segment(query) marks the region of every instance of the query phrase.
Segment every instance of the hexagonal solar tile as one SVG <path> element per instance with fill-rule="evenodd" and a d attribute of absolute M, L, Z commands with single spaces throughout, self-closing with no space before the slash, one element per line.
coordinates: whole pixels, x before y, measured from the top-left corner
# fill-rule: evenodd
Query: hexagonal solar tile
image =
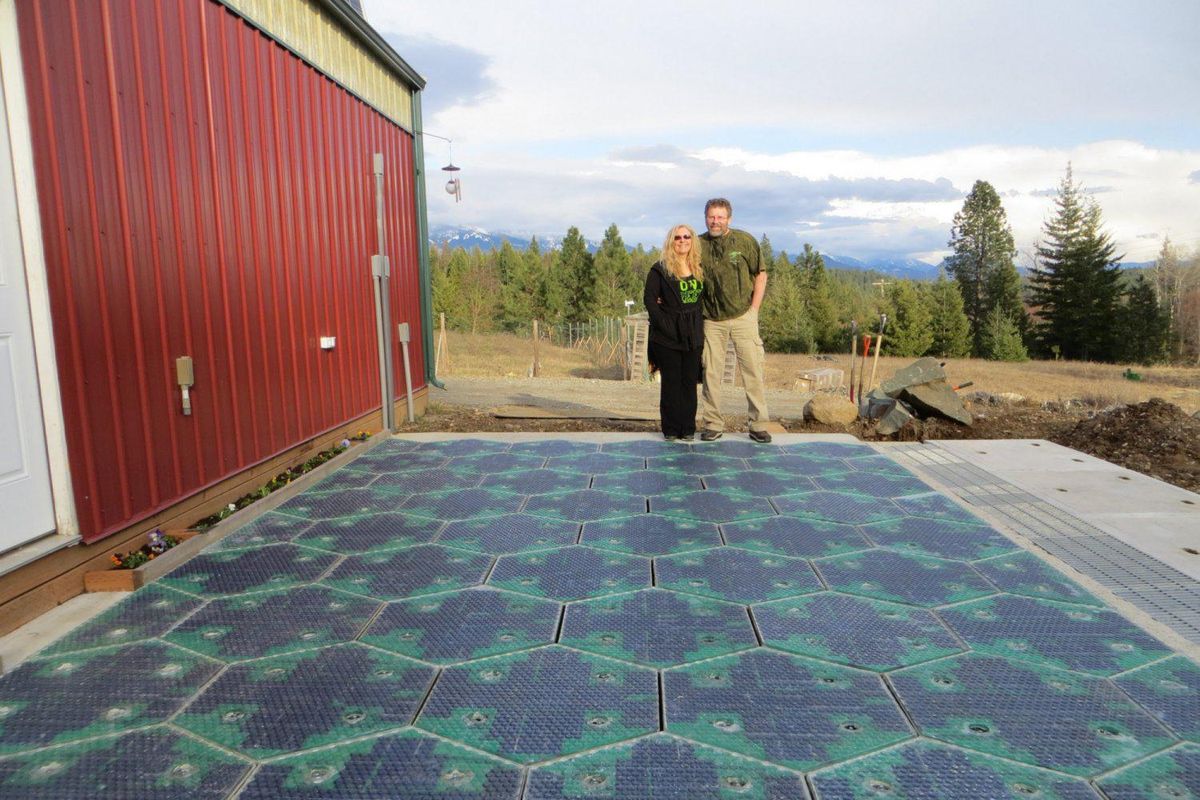
<path fill-rule="evenodd" d="M 646 497 L 669 493 L 703 489 L 700 476 L 645 470 L 635 470 L 595 475 L 592 480 L 593 488 Z"/>
<path fill-rule="evenodd" d="M 542 761 L 657 731 L 660 722 L 656 671 L 551 646 L 444 669 L 415 725 L 458 742 L 523 763 Z"/>
<path fill-rule="evenodd" d="M 431 492 L 415 495 L 404 502 L 400 507 L 417 515 L 446 521 L 484 517 L 519 511 L 524 500 L 522 496 L 513 493 L 489 489 L 475 488 Z"/>
<path fill-rule="evenodd" d="M 377 474 L 440 468 L 449 461 L 450 456 L 436 451 L 420 452 L 413 451 L 401 453 L 387 452 L 378 453 L 374 451 L 356 459 L 348 464 L 344 469 L 361 471 Z"/>
<path fill-rule="evenodd" d="M 309 491 L 316 493 L 351 490 L 365 488 L 380 477 L 378 473 L 345 469 L 338 469 L 332 474 L 310 487 Z"/>
<path fill-rule="evenodd" d="M 242 547 L 254 547 L 287 542 L 311 526 L 314 522 L 272 511 L 264 514 L 256 520 L 232 532 L 210 547 L 214 549 L 234 549 Z"/>
<path fill-rule="evenodd" d="M 1099 779 L 1097 783 L 1109 800 L 1161 800 L 1165 798 L 1177 798 L 1189 800 L 1200 797 L 1200 746 L 1193 744 L 1185 744 Z"/>
<path fill-rule="evenodd" d="M 639 456 L 618 454 L 605 452 L 578 455 L 558 456 L 549 458 L 546 464 L 547 468 L 593 475 L 619 471 L 637 470 L 645 467 L 645 459 Z"/>
<path fill-rule="evenodd" d="M 842 460 L 779 452 L 755 458 L 752 463 L 755 469 L 770 469 L 786 472 L 800 478 L 813 478 L 823 475 L 834 475 L 853 471 L 850 467 Z"/>
<path fill-rule="evenodd" d="M 447 469 L 455 471 L 479 474 L 490 474 L 503 473 L 516 470 L 534 470 L 542 468 L 546 461 L 546 457 L 529 454 L 503 452 L 454 457 L 447 465 Z"/>
<path fill-rule="evenodd" d="M 531 769 L 524 800 L 559 800 L 566 798 L 595 796 L 621 800 L 640 800 L 669 796 L 691 800 L 722 800 L 740 795 L 768 800 L 806 800 L 809 796 L 800 774 L 664 734 L 649 736 Z"/>
<path fill-rule="evenodd" d="M 434 538 L 442 527 L 441 522 L 399 512 L 386 513 L 319 521 L 293 540 L 294 544 L 342 554 L 349 554 L 397 549 L 427 542 Z"/>
<path fill-rule="evenodd" d="M 588 442 L 579 442 L 557 439 L 513 443 L 509 448 L 509 452 L 547 457 L 566 456 L 581 456 L 586 454 L 598 452 L 600 448 L 599 444 Z"/>
<path fill-rule="evenodd" d="M 651 564 L 650 559 L 598 550 L 582 546 L 571 546 L 544 552 L 506 556 L 499 558 L 488 579 L 489 585 L 539 597 L 563 601 L 576 600 L 632 591 L 649 587 L 651 583 Z"/>
<path fill-rule="evenodd" d="M 13 753 L 128 730 L 164 721 L 221 668 L 220 663 L 156 641 L 113 648 L 103 648 L 25 662 L 2 679 L 0 689 L 0 753 Z"/>
<path fill-rule="evenodd" d="M 910 738 L 913 732 L 878 675 L 759 649 L 663 672 L 663 689 L 667 730 L 680 736 L 795 769 L 805 769 L 852 757 Z"/>
<path fill-rule="evenodd" d="M 714 442 L 696 442 L 697 447 L 703 448 L 701 452 L 729 457 L 744 458 L 752 461 L 764 456 L 781 452 L 777 446 L 766 446 L 747 439 L 726 437 Z"/>
<path fill-rule="evenodd" d="M 276 508 L 277 512 L 291 515 L 307 520 L 330 519 L 340 517 L 383 512 L 395 510 L 407 497 L 406 493 L 378 488 L 365 488 L 326 493 L 305 492 L 287 501 Z"/>
<path fill-rule="evenodd" d="M 376 488 L 386 487 L 398 493 L 408 495 L 455 488 L 470 488 L 480 485 L 481 473 L 444 468 L 422 469 L 386 474 L 380 477 L 375 484 Z"/>
<path fill-rule="evenodd" d="M 983 524 L 983 521 L 940 493 L 928 493 L 930 494 L 907 496 L 892 500 L 906 515 L 949 520 L 978 525 Z"/>
<path fill-rule="evenodd" d="M 1173 654 L 1171 650 L 1114 612 L 1010 595 L 994 597 L 938 611 L 944 622 L 978 652 L 1098 675 L 1110 675 L 1140 666 Z"/>
<path fill-rule="evenodd" d="M 249 550 L 213 551 L 201 553 L 158 580 L 159 585 L 177 589 L 200 596 L 211 597 L 285 588 L 314 581 L 339 560 L 340 556 L 286 544 L 280 544 Z"/>
<path fill-rule="evenodd" d="M 581 543 L 606 550 L 649 556 L 683 552 L 722 545 L 720 534 L 716 524 L 661 516 L 652 514 L 643 515 L 586 523 L 581 534 Z"/>
<path fill-rule="evenodd" d="M 817 771 L 810 778 L 824 800 L 873 800 L 878 797 L 894 797 L 912 800 L 938 800 L 942 798 L 991 798 L 1015 800 L 1025 797 L 1035 797 L 1047 800 L 1101 800 L 1085 781 L 925 740 L 919 740 L 863 758 Z"/>
<path fill-rule="evenodd" d="M 467 587 L 481 583 L 492 562 L 491 556 L 433 545 L 422 545 L 408 549 L 368 554 L 348 557 L 322 581 L 325 585 L 384 600 L 391 600 Z"/>
<path fill-rule="evenodd" d="M 816 487 L 811 479 L 801 476 L 797 476 L 782 470 L 756 469 L 739 473 L 727 473 L 703 476 L 705 487 L 710 490 L 721 489 L 756 497 L 768 497 L 800 491 L 814 490 Z"/>
<path fill-rule="evenodd" d="M 964 648 L 929 611 L 901 605 L 831 593 L 822 593 L 757 605 L 750 610 L 765 645 L 802 655 L 878 671 L 919 663 L 962 652 Z"/>
<path fill-rule="evenodd" d="M 722 525 L 722 530 L 728 544 L 755 551 L 805 558 L 828 556 L 868 549 L 870 544 L 853 526 L 817 520 L 780 516 Z"/>
<path fill-rule="evenodd" d="M 486 588 L 475 588 L 389 604 L 361 637 L 363 641 L 394 652 L 433 663 L 443 664 L 488 657 L 553 642 L 561 613 L 559 604 Z"/>
<path fill-rule="evenodd" d="M 783 598 L 821 590 L 822 586 L 807 561 L 727 547 L 722 547 L 697 552 L 655 559 L 655 585 L 666 589 L 747 604 Z"/>
<path fill-rule="evenodd" d="M 775 512 L 767 498 L 755 497 L 725 489 L 705 490 L 650 497 L 650 512 L 668 516 L 701 521 L 723 523 L 774 516 Z"/>
<path fill-rule="evenodd" d="M 465 438 L 427 442 L 422 442 L 417 452 L 424 453 L 434 453 L 451 457 L 503 452 L 509 449 L 508 443 L 491 440 L 472 438 Z"/>
<path fill-rule="evenodd" d="M 1114 679 L 1119 686 L 1144 708 L 1169 727 L 1180 737 L 1195 742 L 1200 742 L 1200 666 L 1182 656 L 1176 656 L 1124 674 Z"/>
<path fill-rule="evenodd" d="M 560 643 L 598 654 L 656 667 L 677 665 L 726 654 L 758 645 L 744 607 L 733 604 L 656 589 L 649 589 L 634 593 L 569 604 L 559 639 Z"/>
<path fill-rule="evenodd" d="M 590 478 L 587 474 L 548 469 L 521 469 L 498 474 L 485 475 L 481 483 L 482 488 L 503 489 L 517 494 L 530 495 L 585 489 L 589 488 Z"/>
<path fill-rule="evenodd" d="M 41 652 L 42 656 L 67 653 L 94 647 L 127 644 L 161 635 L 201 606 L 203 600 L 150 583 L 94 619 L 71 631 L 68 635 Z"/>
<path fill-rule="evenodd" d="M 667 455 L 679 452 L 680 442 L 667 442 L 659 439 L 642 439 L 630 441 L 614 442 L 609 442 L 602 444 L 600 449 L 604 453 L 639 457 L 644 458 L 652 456 Z"/>
<path fill-rule="evenodd" d="M 915 477 L 885 473 L 849 472 L 836 475 L 820 476 L 813 479 L 819 488 L 835 491 L 849 492 L 871 497 L 890 498 L 925 493 L 931 490 L 929 486 Z"/>
<path fill-rule="evenodd" d="M 842 442 L 800 442 L 783 445 L 779 448 L 787 453 L 806 455 L 821 458 L 847 458 L 864 457 L 877 455 L 877 451 L 867 445 Z"/>
<path fill-rule="evenodd" d="M 847 457 L 843 460 L 853 471 L 875 474 L 900 475 L 898 476 L 913 477 L 912 472 L 888 456 L 880 454 Z"/>
<path fill-rule="evenodd" d="M 165 728 L 149 728 L 120 736 L 88 740 L 72 745 L 37 751 L 24 755 L 0 760 L 0 793 L 7 797 L 31 800 L 59 798 L 154 798 L 164 800 L 218 800 L 226 797 L 236 788 L 250 768 L 249 763 Z"/>
<path fill-rule="evenodd" d="M 275 655 L 347 641 L 355 638 L 379 608 L 380 602 L 317 587 L 305 587 L 285 591 L 222 599 L 211 602 L 164 636 L 167 640 L 220 660 L 231 661 Z"/>
<path fill-rule="evenodd" d="M 201 737 L 254 758 L 263 758 L 338 742 L 410 724 L 435 675 L 434 668 L 352 643 L 239 664 L 230 667 L 173 721 L 177 725 Z"/>
<path fill-rule="evenodd" d="M 862 530 L 869 538 L 880 546 L 905 552 L 937 557 L 964 560 L 975 560 L 1017 551 L 1019 547 L 990 526 L 979 524 L 969 524 L 948 520 L 905 516 L 900 518 L 864 525 Z"/>
<path fill-rule="evenodd" d="M 1022 551 L 996 558 L 976 562 L 972 566 L 1004 592 L 1097 607 L 1104 607 L 1104 603 L 1032 553 Z"/>
<path fill-rule="evenodd" d="M 588 489 L 579 491 L 533 496 L 528 499 L 525 508 L 526 513 L 571 521 L 582 522 L 625 516 L 645 512 L 645 500 L 641 497 Z"/>
<path fill-rule="evenodd" d="M 327 800 L 352 797 L 464 800 L 518 800 L 522 782 L 521 771 L 513 765 L 455 745 L 413 729 L 407 729 L 395 734 L 317 750 L 271 762 L 260 767 L 249 784 L 239 795 L 240 800 L 271 800 L 288 797 L 321 798 Z"/>
<path fill-rule="evenodd" d="M 829 491 L 816 491 L 775 497 L 772 501 L 780 514 L 851 524 L 864 524 L 903 516 L 903 512 L 890 500 Z"/>
<path fill-rule="evenodd" d="M 977 751 L 1074 775 L 1092 776 L 1132 762 L 1174 742 L 1171 735 L 1107 680 L 972 653 L 891 673 L 889 679 L 905 709 L 924 735 Z"/>
<path fill-rule="evenodd" d="M 534 551 L 574 544 L 579 537 L 580 523 L 526 514 L 509 514 L 499 516 L 453 522 L 449 524 L 438 538 L 438 543 L 479 552 L 498 554 Z"/>
<path fill-rule="evenodd" d="M 867 551 L 817 560 L 814 565 L 827 585 L 835 590 L 882 600 L 932 607 L 969 600 L 995 593 L 995 589 L 966 563 L 875 549 Z"/>
<path fill-rule="evenodd" d="M 731 472 L 745 472 L 747 467 L 744 459 L 714 454 L 706 451 L 685 452 L 647 458 L 647 467 L 650 471 L 661 472 L 671 472 L 689 475 L 714 475 Z"/>

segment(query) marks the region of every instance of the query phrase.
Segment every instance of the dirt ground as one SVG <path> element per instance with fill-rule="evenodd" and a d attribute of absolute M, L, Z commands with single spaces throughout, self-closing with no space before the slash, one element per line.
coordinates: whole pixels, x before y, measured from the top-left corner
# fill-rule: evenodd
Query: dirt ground
<path fill-rule="evenodd" d="M 969 427 L 938 420 L 924 422 L 887 439 L 895 440 L 980 439 L 1047 439 L 1192 491 L 1200 491 L 1200 420 L 1169 402 L 1154 398 L 1142 402 L 1099 409 L 1077 401 L 998 403 L 968 402 L 975 423 Z M 428 413 L 413 424 L 401 427 L 402 432 L 611 431 L 657 432 L 656 421 L 591 417 L 585 418 L 537 419 L 502 417 L 495 412 L 508 401 L 512 380 L 475 378 L 447 381 L 449 391 L 432 390 Z M 585 397 L 589 408 L 612 407 L 630 399 L 628 382 L 564 378 L 540 380 L 536 396 L 523 387 L 521 398 L 525 404 L 552 408 L 563 405 L 562 397 Z M 777 415 L 776 419 L 788 432 L 849 433 L 867 441 L 877 440 L 873 422 L 859 421 L 848 427 L 820 425 L 796 416 Z M 746 431 L 745 416 L 727 415 L 727 431 Z M 606 405 L 607 394 L 612 394 L 611 405 Z"/>

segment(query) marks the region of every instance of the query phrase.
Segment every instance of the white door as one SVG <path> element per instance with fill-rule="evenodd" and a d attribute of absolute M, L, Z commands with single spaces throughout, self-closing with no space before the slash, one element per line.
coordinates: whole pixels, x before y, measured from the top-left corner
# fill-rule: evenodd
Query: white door
<path fill-rule="evenodd" d="M 54 531 L 55 519 L 37 377 L 28 297 L 26 287 L 11 149 L 2 83 L 0 83 L 0 553 Z"/>

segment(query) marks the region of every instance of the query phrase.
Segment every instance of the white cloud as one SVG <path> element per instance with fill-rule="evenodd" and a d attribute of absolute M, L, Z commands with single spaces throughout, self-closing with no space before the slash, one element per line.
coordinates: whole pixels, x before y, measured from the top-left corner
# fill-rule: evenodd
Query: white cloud
<path fill-rule="evenodd" d="M 1100 202 L 1110 231 L 1132 261 L 1153 258 L 1161 232 L 1182 244 L 1200 244 L 1200 112 L 1200 50 L 1193 41 L 1200 26 L 1200 3 L 1193 1 L 1010 0 L 988 3 L 764 0 L 734 8 L 724 1 L 617 0 L 599 4 L 456 1 L 408 5 L 366 0 L 366 18 L 430 73 L 427 129 L 454 139 L 454 158 L 464 169 L 465 203 L 455 206 L 440 190 L 444 145 L 430 141 L 430 220 L 506 231 L 560 234 L 573 224 L 595 238 L 614 221 L 628 240 L 655 244 L 674 221 L 698 222 L 705 197 L 724 194 L 735 201 L 737 222 L 792 251 L 808 240 L 827 252 L 858 256 L 918 254 L 934 259 L 945 247 L 953 214 L 976 179 L 989 180 L 1002 195 L 1019 247 L 1028 249 L 1052 209 L 1052 196 L 1068 161 Z"/>

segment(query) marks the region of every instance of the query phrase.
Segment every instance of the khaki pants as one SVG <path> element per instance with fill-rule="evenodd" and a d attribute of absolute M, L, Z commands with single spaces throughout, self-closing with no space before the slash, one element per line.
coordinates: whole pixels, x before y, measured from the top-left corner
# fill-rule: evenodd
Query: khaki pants
<path fill-rule="evenodd" d="M 750 431 L 765 431 L 769 417 L 765 399 L 764 376 L 765 351 L 758 330 L 758 312 L 750 309 L 740 317 L 722 321 L 704 320 L 705 343 L 703 356 L 704 372 L 703 389 L 702 430 L 724 431 L 724 419 L 719 408 L 720 388 L 723 374 L 727 342 L 732 339 L 746 392 Z"/>

